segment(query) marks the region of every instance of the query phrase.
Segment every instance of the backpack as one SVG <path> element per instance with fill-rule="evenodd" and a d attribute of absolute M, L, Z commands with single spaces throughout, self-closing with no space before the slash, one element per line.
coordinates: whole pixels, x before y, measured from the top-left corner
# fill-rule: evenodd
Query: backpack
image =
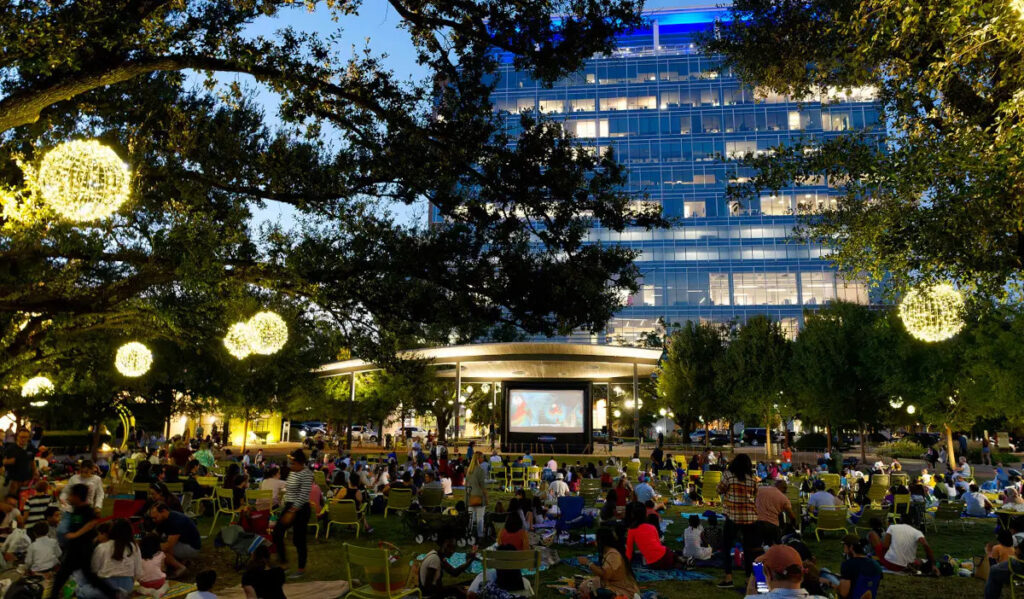
<path fill-rule="evenodd" d="M 374 498 L 370 508 L 370 514 L 377 515 L 384 514 L 387 503 L 387 498 L 383 495 L 378 495 Z"/>
<path fill-rule="evenodd" d="M 4 595 L 4 599 L 42 599 L 44 589 L 42 576 L 25 576 L 15 581 L 8 587 L 7 591 Z"/>

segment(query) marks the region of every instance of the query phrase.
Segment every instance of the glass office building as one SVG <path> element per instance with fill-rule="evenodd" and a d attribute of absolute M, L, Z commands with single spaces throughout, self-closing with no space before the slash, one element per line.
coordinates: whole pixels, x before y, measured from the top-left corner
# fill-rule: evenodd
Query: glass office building
<path fill-rule="evenodd" d="M 644 275 L 643 285 L 601 335 L 574 335 L 571 340 L 630 344 L 645 332 L 658 330 L 660 320 L 670 324 L 691 321 L 743 321 L 761 313 L 779 321 L 794 335 L 803 321 L 803 311 L 836 299 L 865 303 L 870 301 L 866 283 L 841 277 L 827 259 L 828 248 L 796 243 L 789 238 L 800 219 L 830 205 L 835 192 L 827 178 L 730 206 L 725 193 L 727 184 L 751 175 L 735 158 L 758 153 L 799 138 L 823 138 L 856 129 L 879 127 L 880 111 L 871 89 L 797 99 L 775 94 L 757 95 L 729 73 L 715 74 L 716 57 L 700 54 L 693 42 L 693 33 L 711 28 L 727 15 L 720 9 L 650 11 L 648 26 L 621 37 L 613 55 L 591 58 L 582 71 L 547 88 L 503 60 L 494 108 L 504 114 L 507 129 L 514 138 L 522 111 L 534 111 L 560 120 L 582 143 L 598 152 L 610 147 L 629 170 L 628 190 L 662 205 L 664 214 L 679 219 L 679 224 L 668 230 L 629 230 L 619 233 L 596 226 L 589 235 L 593 242 L 622 244 L 643 252 L 637 261 Z"/>

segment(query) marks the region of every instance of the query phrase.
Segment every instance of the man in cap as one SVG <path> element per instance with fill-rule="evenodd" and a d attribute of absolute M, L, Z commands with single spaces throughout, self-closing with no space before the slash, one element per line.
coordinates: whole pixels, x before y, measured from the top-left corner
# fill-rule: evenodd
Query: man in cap
<path fill-rule="evenodd" d="M 762 563 L 764 575 L 770 591 L 766 594 L 758 594 L 755 577 L 752 575 L 748 583 L 746 599 L 785 599 L 818 597 L 809 593 L 801 587 L 804 575 L 804 565 L 800 555 L 795 549 L 787 545 L 778 544 L 770 547 L 766 552 L 756 559 L 755 563 Z"/>
<path fill-rule="evenodd" d="M 548 502 L 552 504 L 557 504 L 560 497 L 567 496 L 571 493 L 568 484 L 564 482 L 564 475 L 560 472 L 555 473 L 555 479 L 550 484 L 548 488 Z"/>

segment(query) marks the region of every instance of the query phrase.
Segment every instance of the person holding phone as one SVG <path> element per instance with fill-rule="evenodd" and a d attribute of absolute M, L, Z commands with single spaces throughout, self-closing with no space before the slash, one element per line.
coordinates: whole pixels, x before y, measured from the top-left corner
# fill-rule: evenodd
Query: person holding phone
<path fill-rule="evenodd" d="M 777 544 L 772 546 L 755 560 L 746 590 L 746 599 L 766 598 L 771 599 L 820 598 L 820 596 L 812 595 L 801 587 L 804 575 L 804 566 L 800 554 L 788 545 Z"/>
<path fill-rule="evenodd" d="M 298 557 L 298 568 L 291 578 L 304 575 L 308 555 L 307 540 L 308 523 L 311 515 L 310 499 L 314 478 L 313 472 L 307 466 L 307 457 L 303 450 L 297 449 L 288 455 L 289 474 L 286 481 L 283 511 L 274 529 L 273 536 L 273 544 L 277 548 L 279 562 L 283 567 L 287 562 L 284 536 L 289 528 L 293 528 L 293 539 Z"/>

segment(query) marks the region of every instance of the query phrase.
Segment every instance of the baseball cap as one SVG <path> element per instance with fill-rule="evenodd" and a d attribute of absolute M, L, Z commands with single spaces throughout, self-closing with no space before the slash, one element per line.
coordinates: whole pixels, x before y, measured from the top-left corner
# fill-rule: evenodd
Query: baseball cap
<path fill-rule="evenodd" d="M 803 570 L 803 561 L 797 551 L 793 548 L 787 545 L 773 545 L 762 555 L 754 561 L 762 563 L 775 574 L 787 577 Z"/>

